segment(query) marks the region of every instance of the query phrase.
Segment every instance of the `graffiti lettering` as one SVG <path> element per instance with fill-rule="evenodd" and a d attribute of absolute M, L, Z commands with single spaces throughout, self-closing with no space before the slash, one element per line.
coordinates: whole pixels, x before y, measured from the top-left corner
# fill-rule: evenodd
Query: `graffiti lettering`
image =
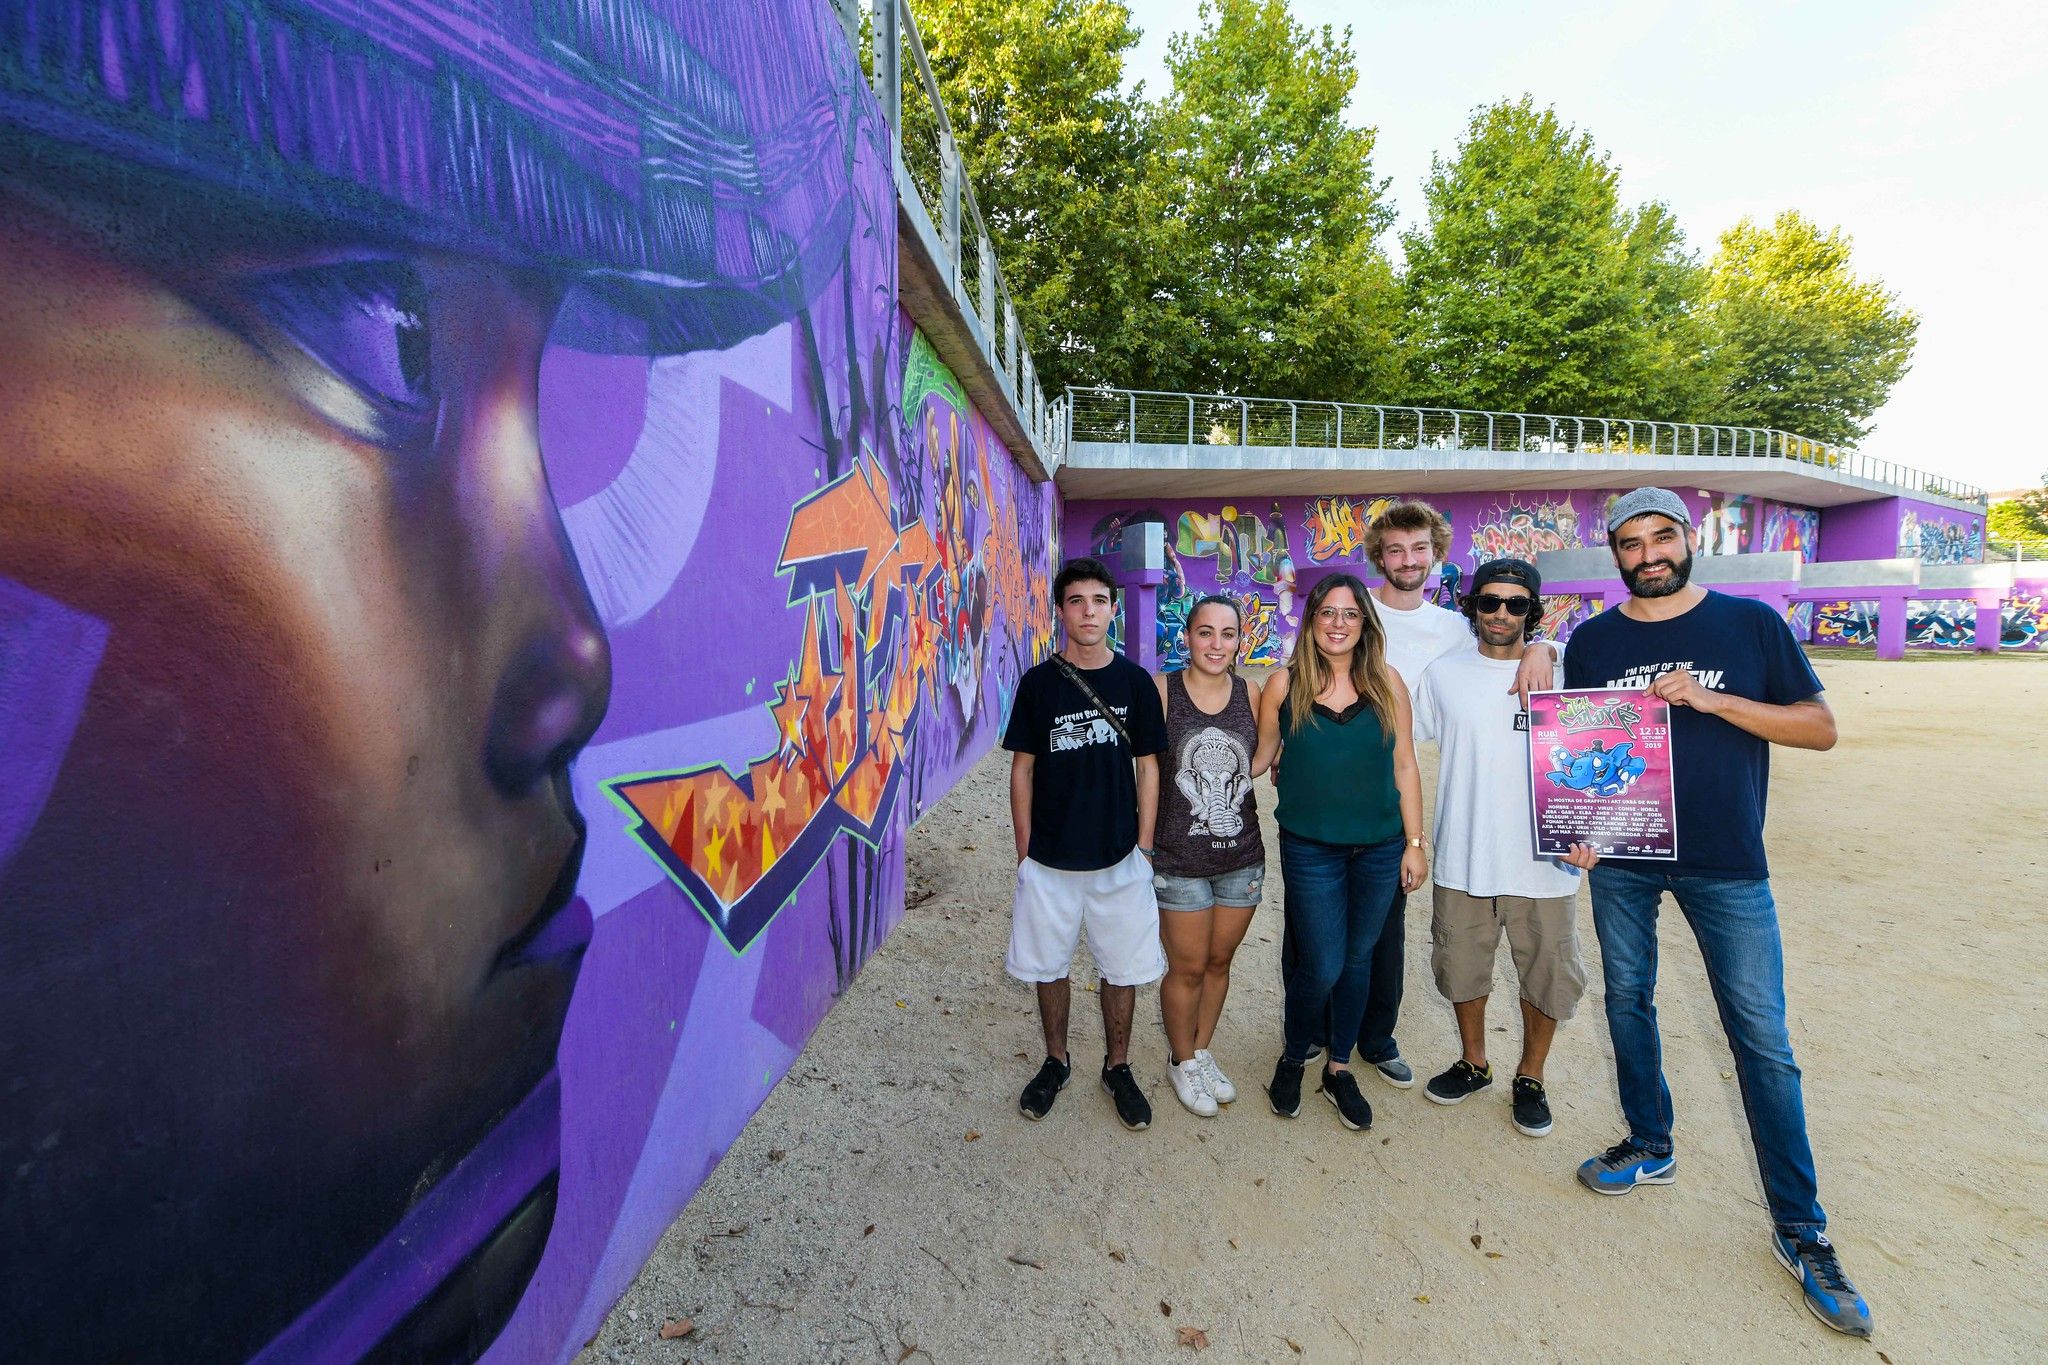
<path fill-rule="evenodd" d="M 1559 722 L 1568 732 L 1594 728 L 1624 730 L 1632 739 L 1642 716 L 1633 703 L 1626 700 L 1617 700 L 1596 704 L 1580 694 L 1568 697 L 1558 713 Z"/>
<path fill-rule="evenodd" d="M 1541 551 L 1580 547 L 1579 514 L 1568 497 L 1558 501 L 1545 501 L 1529 507 L 1516 502 L 1495 506 L 1483 514 L 1473 529 L 1471 554 L 1474 567 L 1498 558 L 1519 558 L 1533 562 Z"/>
<path fill-rule="evenodd" d="M 1382 497 L 1370 500 L 1340 496 L 1313 499 L 1305 508 L 1303 522 L 1307 537 L 1307 553 L 1312 562 L 1319 564 L 1341 561 L 1365 563 L 1365 535 L 1373 520 L 1395 501 L 1395 497 Z"/>

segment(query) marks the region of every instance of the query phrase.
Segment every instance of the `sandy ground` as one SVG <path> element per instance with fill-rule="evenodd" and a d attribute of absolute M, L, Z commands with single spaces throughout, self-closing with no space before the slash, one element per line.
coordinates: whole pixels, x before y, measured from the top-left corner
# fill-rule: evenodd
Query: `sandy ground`
<path fill-rule="evenodd" d="M 2048 1344 L 2048 1018 L 2040 992 L 2047 958 L 2048 664 L 1994 658 L 1919 666 L 1820 662 L 1845 737 L 1833 753 L 1776 756 L 1770 842 L 1787 953 L 1791 1020 L 1831 1229 L 1879 1324 L 1868 1345 L 1833 1335 L 1809 1317 L 1775 1261 L 1729 1056 L 1689 932 L 1667 901 L 1660 1000 L 1668 1074 L 1679 1112 L 1680 1182 L 1617 1199 L 1594 1198 L 1572 1181 L 1575 1164 L 1622 1134 L 1589 911 L 1581 906 L 1593 989 L 1550 1060 L 1555 1132 L 1532 1141 L 1509 1127 L 1505 1094 L 1485 1094 L 1453 1110 L 1366 1079 L 1376 1124 L 1351 1134 L 1312 1092 L 1296 1122 L 1272 1116 L 1259 1091 L 1278 1048 L 1278 870 L 1241 955 L 1215 1051 L 1246 1097 L 1211 1121 L 1184 1112 L 1167 1086 L 1155 991 L 1141 991 L 1133 1059 L 1157 1113 L 1150 1132 L 1125 1133 L 1093 1076 L 1102 1046 L 1092 996 L 1076 993 L 1073 1083 L 1044 1123 L 1023 1121 L 1015 1097 L 1042 1054 L 1030 993 L 1001 974 L 1013 875 L 1002 754 L 991 755 L 912 836 L 912 909 L 684 1213 L 584 1354 L 583 1361 L 1097 1361 L 1189 1358 L 1178 1329 L 1201 1329 L 1213 1360 L 2042 1360 Z M 1453 1019 L 1427 975 L 1427 888 L 1411 913 L 1403 1048 L 1425 1077 L 1455 1056 Z M 1495 995 L 1496 1065 L 1514 1060 L 1511 986 Z M 688 1315 L 698 1326 L 682 1341 L 656 1340 L 663 1320 Z"/>

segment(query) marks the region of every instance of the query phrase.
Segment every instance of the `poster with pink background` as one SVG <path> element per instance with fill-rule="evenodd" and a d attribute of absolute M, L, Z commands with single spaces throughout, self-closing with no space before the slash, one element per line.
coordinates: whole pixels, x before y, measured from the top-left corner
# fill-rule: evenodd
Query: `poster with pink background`
<path fill-rule="evenodd" d="M 1534 847 L 1537 857 L 1563 857 L 1578 841 L 1593 844 L 1603 856 L 1675 861 L 1677 845 L 1668 702 L 1646 693 L 1623 689 L 1595 689 L 1534 693 L 1529 698 L 1529 735 Z"/>

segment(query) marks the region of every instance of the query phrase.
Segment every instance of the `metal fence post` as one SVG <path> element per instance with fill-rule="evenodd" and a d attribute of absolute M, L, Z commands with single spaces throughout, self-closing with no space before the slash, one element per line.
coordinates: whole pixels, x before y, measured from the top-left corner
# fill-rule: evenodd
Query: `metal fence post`
<path fill-rule="evenodd" d="M 1247 400 L 1240 398 L 1238 401 L 1240 409 L 1240 447 L 1249 446 L 1249 408 Z"/>
<path fill-rule="evenodd" d="M 949 257 L 952 290 L 957 299 L 961 293 L 962 275 L 961 187 L 962 171 L 957 146 L 950 132 L 942 130 L 940 149 L 942 180 L 942 240 Z"/>
<path fill-rule="evenodd" d="M 998 343 L 996 333 L 997 324 L 995 294 L 996 271 L 992 246 L 986 231 L 978 234 L 979 296 L 979 311 L 984 330 L 985 357 L 994 365 L 996 361 Z"/>
<path fill-rule="evenodd" d="M 1189 395 L 1187 399 L 1188 416 L 1187 433 L 1187 444 L 1191 446 L 1195 443 L 1195 403 L 1193 395 Z"/>
<path fill-rule="evenodd" d="M 1130 442 L 1137 443 L 1137 394 L 1133 391 L 1128 394 L 1128 438 Z"/>
<path fill-rule="evenodd" d="M 900 0 L 874 0 L 873 73 L 888 130 L 888 141 L 892 168 L 902 165 L 902 120 Z"/>
<path fill-rule="evenodd" d="M 1018 387 L 1019 359 L 1018 324 L 1013 301 L 1007 298 L 1007 290 L 1003 308 L 1005 341 L 1007 353 L 1006 361 L 1003 367 L 1014 392 Z"/>
<path fill-rule="evenodd" d="M 1299 447 L 1298 430 L 1298 405 L 1291 399 L 1288 404 L 1290 412 L 1290 447 Z"/>

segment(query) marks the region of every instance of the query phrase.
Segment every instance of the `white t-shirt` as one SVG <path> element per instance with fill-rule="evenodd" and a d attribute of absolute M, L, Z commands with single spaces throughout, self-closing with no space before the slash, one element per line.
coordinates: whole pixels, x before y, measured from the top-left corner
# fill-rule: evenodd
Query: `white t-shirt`
<path fill-rule="evenodd" d="M 1576 893 L 1579 872 L 1559 860 L 1532 857 L 1533 802 L 1526 732 L 1514 728 L 1521 702 L 1507 688 L 1518 666 L 1517 661 L 1490 659 L 1474 650 L 1447 654 L 1431 663 L 1412 692 L 1416 737 L 1437 740 L 1440 756 L 1434 840 L 1433 881 L 1474 896 L 1566 897 Z"/>
<path fill-rule="evenodd" d="M 1439 657 L 1454 651 L 1476 652 L 1476 642 L 1470 625 L 1463 615 L 1427 601 L 1415 608 L 1404 610 L 1391 607 L 1375 599 L 1374 607 L 1386 633 L 1388 664 L 1398 672 L 1412 694 L 1426 668 Z"/>

